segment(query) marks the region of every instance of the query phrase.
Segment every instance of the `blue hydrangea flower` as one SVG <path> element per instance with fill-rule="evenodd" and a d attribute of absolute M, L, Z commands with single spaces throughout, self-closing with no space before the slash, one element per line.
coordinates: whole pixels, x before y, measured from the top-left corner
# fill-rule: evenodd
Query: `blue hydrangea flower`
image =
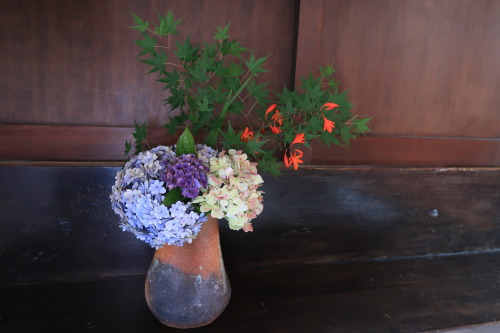
<path fill-rule="evenodd" d="M 139 154 L 127 162 L 122 170 L 117 173 L 110 197 L 113 211 L 120 217 L 120 226 L 122 230 L 131 232 L 139 239 L 148 243 L 153 247 L 158 248 L 165 244 L 181 246 L 186 242 L 190 243 L 197 236 L 206 217 L 202 214 L 195 213 L 192 203 L 178 202 L 168 207 L 162 204 L 168 189 L 162 178 L 165 172 L 165 165 L 176 160 L 175 147 L 158 146 L 150 150 Z M 193 156 L 198 161 L 200 165 L 206 168 L 211 157 L 217 154 L 213 149 L 203 145 L 197 145 L 197 159 Z M 199 184 L 195 182 L 186 187 L 191 191 Z M 200 185 L 204 183 L 197 178 Z M 188 174 L 192 170 L 188 166 Z M 187 182 L 191 178 L 185 176 Z"/>

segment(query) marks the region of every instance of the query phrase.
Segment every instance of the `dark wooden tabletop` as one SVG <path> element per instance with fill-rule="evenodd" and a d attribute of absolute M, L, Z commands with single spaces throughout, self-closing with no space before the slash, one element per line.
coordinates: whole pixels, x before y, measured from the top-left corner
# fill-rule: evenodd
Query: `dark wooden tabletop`
<path fill-rule="evenodd" d="M 379 261 L 271 268 L 248 270 L 232 270 L 228 272 L 233 291 L 231 302 L 225 312 L 211 325 L 195 330 L 202 332 L 378 332 L 423 332 L 436 329 L 496 321 L 500 318 L 500 281 L 498 271 L 500 264 L 500 253 L 492 253 L 480 255 L 460 255 L 426 258 L 385 260 Z M 164 332 L 177 331 L 165 327 L 154 318 L 147 307 L 143 293 L 144 277 L 140 275 L 81 282 L 57 282 L 0 288 L 2 332 L 76 332 L 80 331 L 117 332 Z"/>
<path fill-rule="evenodd" d="M 500 168 L 450 169 L 410 168 L 304 168 L 299 173 L 287 172 L 279 179 L 265 178 L 266 208 L 254 225 L 254 232 L 249 234 L 233 232 L 221 221 L 221 244 L 233 294 L 227 310 L 211 325 L 195 330 L 201 332 L 426 332 L 494 322 L 500 319 L 500 208 Z M 2 215 L 0 226 L 0 332 L 166 332 L 175 331 L 160 324 L 147 309 L 143 290 L 145 274 L 154 251 L 117 227 L 117 217 L 110 211 L 108 195 L 117 168 L 97 166 L 29 167 L 16 165 L 0 167 L 0 208 Z"/>

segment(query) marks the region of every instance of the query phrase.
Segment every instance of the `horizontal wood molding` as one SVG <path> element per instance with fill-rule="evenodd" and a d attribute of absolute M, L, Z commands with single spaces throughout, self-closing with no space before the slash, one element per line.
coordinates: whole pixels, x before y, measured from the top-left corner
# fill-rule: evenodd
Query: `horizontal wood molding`
<path fill-rule="evenodd" d="M 19 160 L 115 160 L 124 159 L 124 142 L 132 138 L 131 128 L 105 127 L 73 126 L 29 125 L 0 125 L 0 136 L 2 144 L 0 148 L 0 159 Z"/>
<path fill-rule="evenodd" d="M 133 140 L 132 133 L 134 128 L 126 127 L 104 127 L 80 126 L 34 125 L 0 125 L 0 139 L 3 143 L 0 147 L 0 160 L 67 161 L 116 161 L 125 159 L 124 150 L 126 140 Z M 166 137 L 164 128 L 149 129 L 149 143 L 155 146 L 161 144 L 175 144 L 175 137 Z"/>
<path fill-rule="evenodd" d="M 351 142 L 351 147 L 347 150 L 337 146 L 329 149 L 316 143 L 312 145 L 312 152 L 309 163 L 314 164 L 393 165 L 434 166 L 500 166 L 500 139 L 442 138 L 420 137 L 367 136 L 359 138 Z"/>
<path fill-rule="evenodd" d="M 324 165 L 398 165 L 425 166 L 500 166 L 500 139 L 439 138 L 413 137 L 365 136 L 353 141 L 351 148 L 347 150 L 337 146 L 328 149 L 318 144 L 312 144 L 313 149 L 306 154 L 305 164 Z M 132 138 L 132 128 L 124 127 L 59 126 L 40 125 L 0 125 L 0 160 L 59 161 L 119 161 L 124 159 L 124 142 Z M 174 144 L 176 136 L 166 137 L 164 128 L 154 128 L 149 130 L 149 145 L 154 146 L 161 144 Z"/>

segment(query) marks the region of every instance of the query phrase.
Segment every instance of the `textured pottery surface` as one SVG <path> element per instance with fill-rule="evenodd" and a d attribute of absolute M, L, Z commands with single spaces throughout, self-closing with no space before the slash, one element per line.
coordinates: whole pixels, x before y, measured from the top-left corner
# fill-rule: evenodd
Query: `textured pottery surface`
<path fill-rule="evenodd" d="M 229 302 L 231 291 L 230 285 L 226 274 L 220 249 L 218 223 L 217 219 L 209 218 L 204 224 L 196 239 L 190 244 L 186 243 L 182 247 L 166 245 L 156 251 L 147 274 L 145 286 L 145 294 L 148 305 L 154 316 L 165 325 L 178 328 L 192 328 L 207 325 L 217 318 L 223 311 Z"/>

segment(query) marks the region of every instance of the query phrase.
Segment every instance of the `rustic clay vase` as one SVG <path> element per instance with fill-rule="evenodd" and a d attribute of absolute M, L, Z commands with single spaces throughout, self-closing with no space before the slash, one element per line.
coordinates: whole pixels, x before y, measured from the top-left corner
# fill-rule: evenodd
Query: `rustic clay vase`
<path fill-rule="evenodd" d="M 148 305 L 155 317 L 165 325 L 178 328 L 192 328 L 207 325 L 217 318 L 223 311 L 229 302 L 231 290 L 224 266 L 220 248 L 219 237 L 218 220 L 209 217 L 202 227 L 196 239 L 190 244 L 186 243 L 182 246 L 166 245 L 156 251 L 147 274 L 145 286 L 145 294 Z"/>

